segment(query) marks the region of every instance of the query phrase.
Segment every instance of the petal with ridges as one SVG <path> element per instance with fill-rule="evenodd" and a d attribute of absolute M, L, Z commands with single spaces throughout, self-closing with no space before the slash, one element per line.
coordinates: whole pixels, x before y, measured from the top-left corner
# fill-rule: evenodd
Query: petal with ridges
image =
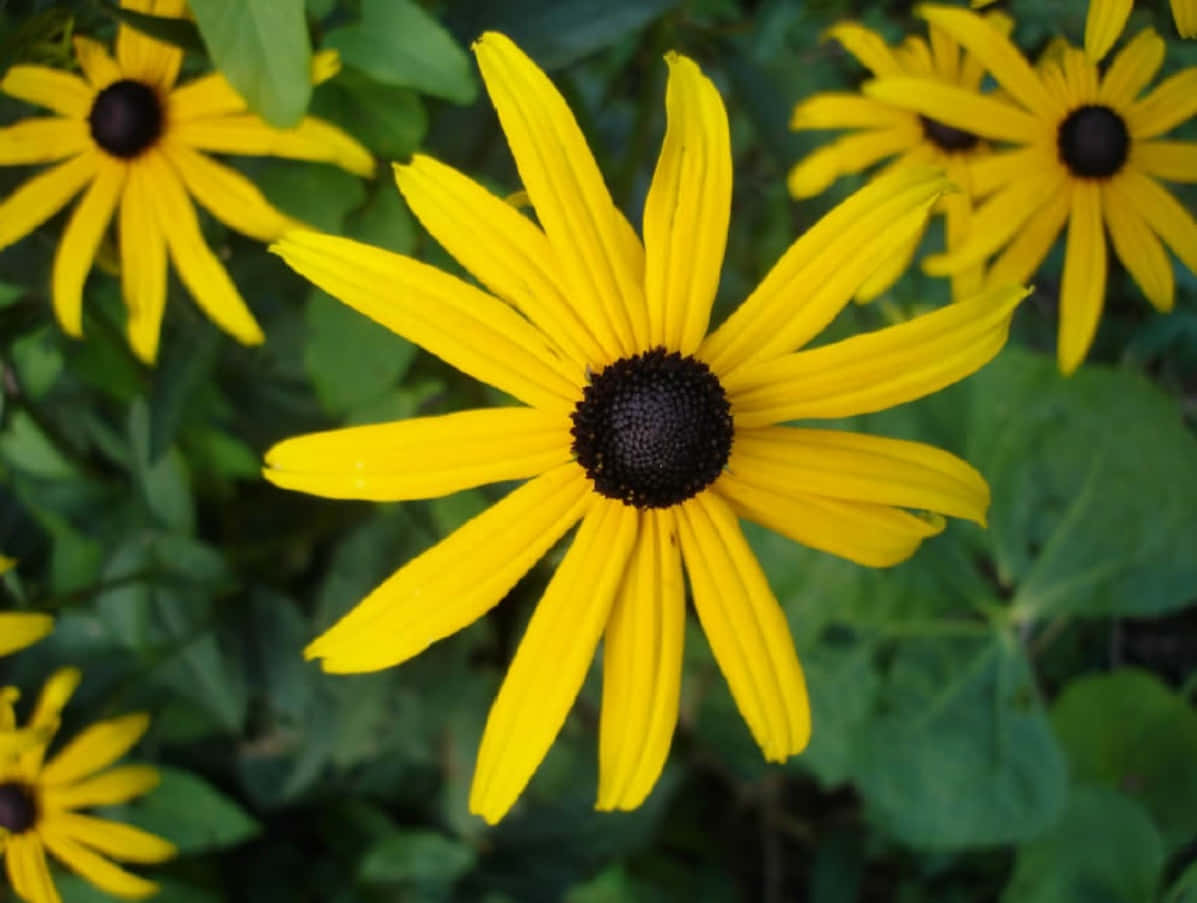
<path fill-rule="evenodd" d="M 1197 182 L 1197 142 L 1155 140 L 1135 143 L 1132 149 L 1132 164 L 1139 167 L 1149 175 L 1162 180 L 1185 183 Z"/>
<path fill-rule="evenodd" d="M 417 218 L 436 240 L 487 288 L 522 311 L 546 335 L 575 360 L 597 370 L 621 356 L 619 337 L 605 329 L 601 311 L 589 296 L 567 299 L 554 271 L 554 255 L 543 232 L 528 217 L 463 174 L 427 156 L 416 154 L 409 165 L 394 164 L 397 185 Z"/>
<path fill-rule="evenodd" d="M 29 178 L 0 203 L 0 249 L 4 248 L 28 234 L 64 207 L 95 175 L 99 162 L 99 153 L 88 151 Z"/>
<path fill-rule="evenodd" d="M 1147 223 L 1190 271 L 1197 274 L 1197 222 L 1189 211 L 1169 192 L 1155 180 L 1131 168 L 1126 168 L 1116 178 L 1124 196 L 1130 200 Z"/>
<path fill-rule="evenodd" d="M 100 243 L 107 229 L 124 187 L 128 165 L 104 154 L 98 158 L 98 169 L 92 182 L 73 212 L 55 254 L 52 276 L 52 291 L 53 305 L 57 320 L 66 333 L 75 337 L 82 337 L 83 287 Z"/>
<path fill-rule="evenodd" d="M 118 218 L 120 248 L 122 293 L 127 312 L 126 331 L 130 346 L 139 359 L 148 364 L 154 364 L 158 347 L 161 323 L 167 298 L 167 260 L 166 241 L 156 213 L 154 195 L 156 188 L 144 167 L 132 166 L 127 179 Z"/>
<path fill-rule="evenodd" d="M 0 617 L 0 656 L 6 655 L 33 644 L 50 633 L 53 628 L 53 618 L 49 615 L 34 613 L 21 613 L 1 612 Z"/>
<path fill-rule="evenodd" d="M 1132 0 L 1090 0 L 1085 24 L 1084 43 L 1085 52 L 1089 59 L 1096 63 L 1104 57 L 1122 33 L 1132 8 Z"/>
<path fill-rule="evenodd" d="M 9 836 L 4 851 L 8 873 L 14 890 L 19 896 L 30 903 L 61 903 L 61 899 L 52 880 L 41 841 L 37 833 L 30 832 L 22 834 Z"/>
<path fill-rule="evenodd" d="M 1005 343 L 1013 311 L 1028 290 L 1007 285 L 897 325 L 813 349 L 749 365 L 722 379 L 738 430 L 803 418 L 834 418 L 874 412 L 928 395 L 969 375 L 993 358 Z"/>
<path fill-rule="evenodd" d="M 42 788 L 42 798 L 48 810 L 58 811 L 99 806 L 120 805 L 146 793 L 159 785 L 160 777 L 158 771 L 151 766 L 137 765 L 128 765 L 114 768 L 92 777 L 61 786 L 46 786 Z"/>
<path fill-rule="evenodd" d="M 1023 284 L 1029 281 L 1045 258 L 1067 222 L 1071 203 L 1071 191 L 1061 190 L 1049 196 L 1036 207 L 1025 224 L 990 265 L 985 282 L 986 287 L 994 287 L 1006 284 Z"/>
<path fill-rule="evenodd" d="M 19 99 L 54 111 L 68 117 L 85 120 L 89 113 L 95 96 L 95 91 L 84 79 L 74 74 L 43 66 L 33 65 L 18 65 L 10 67 L 0 82 L 0 90 Z"/>
<path fill-rule="evenodd" d="M 162 838 L 136 827 L 109 820 L 71 812 L 60 812 L 47 817 L 44 830 L 63 835 L 100 853 L 121 861 L 137 863 L 158 863 L 173 857 L 177 851 L 175 846 Z"/>
<path fill-rule="evenodd" d="M 1126 117 L 1133 137 L 1137 139 L 1152 138 L 1163 134 L 1185 121 L 1197 116 L 1197 65 L 1183 70 L 1164 80 L 1142 99 L 1131 106 Z"/>
<path fill-rule="evenodd" d="M 337 126 L 313 116 L 306 116 L 293 128 L 284 129 L 272 127 L 253 114 L 234 114 L 215 118 L 199 118 L 180 121 L 171 133 L 171 137 L 196 149 L 214 152 L 243 155 L 263 155 L 334 164 L 350 172 L 366 177 L 373 176 L 374 159 L 366 148 Z"/>
<path fill-rule="evenodd" d="M 919 144 L 924 139 L 921 130 L 911 116 L 904 121 L 887 127 L 846 135 L 814 151 L 794 166 L 786 181 L 791 195 L 797 198 L 812 197 L 822 192 L 842 175 L 858 172 L 886 158 Z"/>
<path fill-rule="evenodd" d="M 810 737 L 810 712 L 804 678 L 785 617 L 729 505 L 719 496 L 709 490 L 681 504 L 677 517 L 683 555 L 692 588 L 694 605 L 713 653 L 741 713 L 767 760 L 780 762 L 804 749 Z"/>
<path fill-rule="evenodd" d="M 538 408 L 560 411 L 572 410 L 586 378 L 579 363 L 558 357 L 540 332 L 509 306 L 457 278 L 421 262 L 348 239 L 295 230 L 271 247 L 295 270 L 344 303 L 466 373 Z"/>
<path fill-rule="evenodd" d="M 1092 181 L 1078 181 L 1073 188 L 1069 224 L 1060 294 L 1060 311 L 1058 357 L 1060 369 L 1066 375 L 1075 371 L 1085 357 L 1095 334 L 1104 299 L 1107 271 L 1106 248 L 1101 209 L 1101 185 Z"/>
<path fill-rule="evenodd" d="M 643 226 L 645 254 L 645 286 L 650 346 L 660 345 L 692 355 L 706 333 L 710 312 L 719 282 L 727 237 L 732 191 L 732 162 L 727 114 L 717 89 L 692 60 L 671 52 L 665 56 L 670 69 L 666 97 L 667 125 L 661 152 L 645 203 Z"/>
<path fill-rule="evenodd" d="M 59 832 L 47 830 L 42 832 L 44 842 L 48 850 L 69 868 L 104 892 L 123 898 L 140 899 L 154 894 L 158 888 L 156 884 L 129 872 Z"/>
<path fill-rule="evenodd" d="M 1029 143 L 1044 133 L 1044 126 L 1039 120 L 1005 100 L 929 79 L 901 76 L 868 81 L 861 87 L 865 94 L 881 102 L 922 114 L 945 124 L 985 137 L 1017 143 Z"/>
<path fill-rule="evenodd" d="M 125 76 L 155 86 L 162 92 L 169 91 L 177 78 L 183 55 L 182 48 L 160 41 L 123 23 L 118 26 L 116 46 L 117 58 Z M 122 0 L 122 7 L 141 13 L 160 17 L 179 18 L 183 16 L 185 4 L 184 0 Z"/>
<path fill-rule="evenodd" d="M 894 285 L 897 281 L 909 268 L 915 254 L 925 234 L 924 228 L 910 238 L 905 246 L 901 247 L 896 253 L 891 254 L 881 266 L 874 270 L 871 276 L 859 286 L 855 294 L 855 300 L 863 304 L 874 300 Z"/>
<path fill-rule="evenodd" d="M 396 572 L 304 651 L 307 658 L 322 658 L 325 671 L 354 672 L 384 669 L 419 653 L 430 644 L 465 627 L 489 611 L 568 529 L 582 517 L 595 498 L 590 482 L 578 465 L 571 463 L 545 473 L 517 489 Z"/>
<path fill-rule="evenodd" d="M 516 162 L 517 168 L 555 255 L 570 297 L 593 296 L 612 330 L 620 338 L 622 354 L 632 354 L 647 346 L 647 320 L 643 291 L 644 259 L 642 246 L 622 213 L 615 207 L 594 158 L 568 106 L 546 75 L 506 36 L 488 31 L 472 45 L 485 83 Z"/>
<path fill-rule="evenodd" d="M 19 165 L 52 162 L 86 151 L 92 144 L 87 126 L 83 121 L 65 117 L 31 117 L 4 128 L 0 128 L 0 165 Z"/>
<path fill-rule="evenodd" d="M 644 511 L 635 548 L 614 603 L 604 638 L 602 707 L 599 734 L 599 787 L 596 807 L 601 810 L 632 809 L 640 805 L 653 788 L 665 764 L 678 717 L 685 622 L 685 596 L 675 517 L 671 510 Z"/>
<path fill-rule="evenodd" d="M 264 476 L 277 486 L 326 497 L 381 500 L 400 500 L 437 497 L 489 483 L 534 477 L 572 459 L 569 417 L 529 408 L 489 408 L 373 425 L 351 427 L 287 439 L 267 451 Z"/>
<path fill-rule="evenodd" d="M 75 55 L 84 74 L 90 84 L 98 93 L 112 83 L 125 77 L 120 68 L 103 44 L 85 36 L 77 35 L 72 39 Z"/>
<path fill-rule="evenodd" d="M 141 712 L 103 721 L 92 725 L 76 736 L 53 757 L 43 768 L 40 781 L 47 785 L 63 785 L 85 778 L 106 768 L 122 756 L 137 743 L 149 727 L 149 717 Z"/>
<path fill-rule="evenodd" d="M 871 128 L 881 128 L 909 121 L 912 114 L 857 94 L 826 92 L 811 96 L 796 105 L 790 118 L 790 128 L 794 130 L 817 129 Z"/>
<path fill-rule="evenodd" d="M 469 809 L 493 824 L 503 817 L 521 793 L 560 730 L 582 686 L 608 618 L 637 535 L 641 515 L 633 508 L 606 498 L 598 500 L 584 518 L 578 533 L 535 609 L 488 716 L 480 747 L 469 800 Z"/>
<path fill-rule="evenodd" d="M 1117 256 L 1153 306 L 1161 312 L 1170 312 L 1174 303 L 1174 279 L 1172 265 L 1162 244 L 1137 210 L 1132 200 L 1125 196 L 1121 182 L 1115 179 L 1105 182 L 1101 187 L 1103 217 Z"/>
<path fill-rule="evenodd" d="M 1152 29 L 1148 28 L 1143 30 L 1116 55 L 1102 78 L 1098 97 L 1104 102 L 1121 107 L 1131 104 L 1154 78 L 1163 62 L 1166 48 L 1165 41 Z"/>

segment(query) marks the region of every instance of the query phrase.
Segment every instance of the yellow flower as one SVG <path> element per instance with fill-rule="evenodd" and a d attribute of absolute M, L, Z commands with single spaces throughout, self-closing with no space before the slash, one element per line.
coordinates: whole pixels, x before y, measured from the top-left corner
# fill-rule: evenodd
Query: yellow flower
<path fill-rule="evenodd" d="M 167 291 L 166 264 L 168 253 L 185 287 L 215 324 L 246 344 L 262 342 L 262 331 L 219 260 L 206 245 L 188 192 L 220 222 L 260 240 L 274 240 L 295 223 L 270 205 L 258 189 L 238 173 L 199 151 L 265 155 L 330 162 L 367 177 L 374 171 L 370 154 L 344 132 L 314 117 L 306 117 L 294 129 L 278 130 L 246 111 L 245 102 L 217 72 L 175 88 L 183 51 L 121 24 L 117 35 L 115 60 L 97 41 L 76 36 L 73 46 L 84 77 L 41 66 L 13 66 L 0 83 L 3 92 L 54 111 L 58 116 L 27 119 L 0 131 L 0 165 L 62 162 L 30 179 L 0 205 L 0 249 L 31 232 L 87 187 L 64 232 L 54 263 L 52 292 L 55 314 L 64 331 L 75 337 L 82 336 L 82 289 L 100 242 L 117 208 L 123 297 L 128 311 L 127 329 L 130 346 L 145 362 L 154 362 Z M 161 16 L 181 16 L 185 0 L 122 0 L 123 7 Z M 335 54 L 316 60 L 317 80 L 336 71 Z"/>
<path fill-rule="evenodd" d="M 274 246 L 289 264 L 331 294 L 454 366 L 524 403 L 314 434 L 283 441 L 267 453 L 265 476 L 279 486 L 336 498 L 402 500 L 434 497 L 491 482 L 529 480 L 398 571 L 306 650 L 330 672 L 363 672 L 394 666 L 487 613 L 574 524 L 582 524 L 533 615 L 488 719 L 473 781 L 470 808 L 493 823 L 508 811 L 545 755 L 579 691 L 601 636 L 605 642 L 598 807 L 635 808 L 651 790 L 665 762 L 678 711 L 684 613 L 683 560 L 698 615 L 737 704 L 768 760 L 779 761 L 804 749 L 810 730 L 806 689 L 786 620 L 737 522 L 749 517 L 798 541 L 872 566 L 893 565 L 944 526 L 942 516 L 908 513 L 900 507 L 984 521 L 989 489 L 973 468 L 945 452 L 912 442 L 776 425 L 796 418 L 837 418 L 885 408 L 927 394 L 977 369 L 1002 347 L 1020 290 L 1005 289 L 875 333 L 795 354 L 833 319 L 876 265 L 918 233 L 946 183 L 940 173 L 911 168 L 877 181 L 839 206 L 791 247 L 748 300 L 719 329 L 706 334 L 727 236 L 733 180 L 728 120 L 717 90 L 690 59 L 669 53 L 666 136 L 645 205 L 642 242 L 614 205 L 575 118 L 546 75 L 505 36 L 487 32 L 473 47 L 539 225 L 458 171 L 423 156 L 395 169 L 399 187 L 422 224 L 490 293 L 416 260 L 341 238 L 296 231 Z"/>
<path fill-rule="evenodd" d="M 159 780 L 155 768 L 131 765 L 108 768 L 139 740 L 149 725 L 147 715 L 133 714 L 96 723 L 74 738 L 47 762 L 42 762 L 48 740 L 27 749 L 14 759 L 0 761 L 0 852 L 4 856 L 9 882 L 19 898 L 34 903 L 58 903 L 59 898 L 46 862 L 46 851 L 101 890 L 123 898 L 141 898 L 156 892 L 157 885 L 114 864 L 108 857 L 131 863 L 158 863 L 175 855 L 174 845 L 140 829 L 80 813 L 77 809 L 122 804 L 151 790 Z M 80 681 L 80 672 L 72 667 L 58 671 L 45 683 L 28 728 L 53 733 L 61 712 Z"/>
<path fill-rule="evenodd" d="M 950 34 L 985 64 L 1009 98 L 987 96 L 923 79 L 884 78 L 865 86 L 866 94 L 1017 147 L 995 153 L 972 169 L 973 187 L 982 195 L 991 195 L 976 211 L 967 243 L 949 253 L 925 260 L 926 271 L 941 275 L 960 272 L 998 252 L 987 276 L 989 284 L 1025 281 L 1037 269 L 1066 223 L 1068 228 L 1060 303 L 1058 358 L 1061 371 L 1071 373 L 1082 362 L 1092 342 L 1105 298 L 1107 260 L 1103 223 L 1117 255 L 1151 303 L 1160 311 L 1170 311 L 1174 302 L 1174 273 L 1163 244 L 1167 244 L 1189 269 L 1197 272 L 1197 221 L 1156 179 L 1186 182 L 1197 180 L 1197 143 L 1159 138 L 1197 112 L 1197 66 L 1174 74 L 1141 98 L 1164 59 L 1165 43 L 1148 28 L 1118 53 L 1102 77 L 1094 60 L 1078 49 L 1065 47 L 1034 69 L 1005 36 L 969 10 L 925 5 L 922 16 Z M 1106 26 L 1087 28 L 1098 48 L 1113 42 Z"/>
<path fill-rule="evenodd" d="M 795 199 L 819 195 L 840 176 L 862 171 L 883 160 L 898 156 L 882 172 L 905 166 L 932 164 L 943 167 L 951 180 L 965 191 L 946 194 L 939 203 L 945 218 L 947 249 L 958 247 L 967 235 L 971 215 L 969 165 L 989 152 L 987 145 L 971 132 L 960 130 L 894 105 L 847 92 L 828 92 L 813 95 L 795 105 L 790 125 L 792 129 L 852 129 L 856 130 L 811 153 L 791 170 L 787 185 Z M 899 76 L 926 77 L 973 91 L 978 88 L 986 70 L 973 54 L 962 53 L 955 40 L 933 24 L 929 29 L 930 42 L 912 35 L 898 48 L 889 48 L 878 34 L 856 23 L 840 23 L 827 32 L 876 77 Z M 857 301 L 868 302 L 886 291 L 906 271 L 922 239 L 922 231 L 865 282 L 857 292 Z M 958 300 L 976 293 L 982 285 L 983 265 L 978 264 L 952 277 L 953 297 Z M 992 15 L 995 26 L 1008 30 L 1012 23 L 1006 16 Z"/>

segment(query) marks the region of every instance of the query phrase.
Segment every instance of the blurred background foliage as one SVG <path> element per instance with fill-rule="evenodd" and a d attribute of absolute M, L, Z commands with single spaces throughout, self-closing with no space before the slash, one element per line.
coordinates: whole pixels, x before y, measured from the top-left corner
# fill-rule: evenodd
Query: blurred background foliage
<path fill-rule="evenodd" d="M 555 559 L 536 567 L 492 615 L 399 668 L 376 674 L 330 678 L 300 658 L 303 645 L 385 576 L 505 491 L 494 486 L 428 502 L 378 506 L 289 495 L 258 479 L 260 453 L 272 442 L 306 430 L 455 410 L 483 402 L 486 390 L 315 290 L 257 244 L 206 221 L 207 232 L 269 335 L 265 346 L 246 350 L 217 333 L 174 284 L 158 370 L 142 368 L 124 346 L 117 280 L 102 268 L 89 281 L 84 343 L 67 340 L 52 322 L 46 287 L 62 216 L 0 256 L 0 350 L 4 367 L 0 448 L 0 550 L 21 560 L 4 579 L 5 606 L 56 612 L 54 636 L 0 665 L 0 679 L 31 689 L 57 664 L 81 664 L 87 679 L 66 727 L 138 708 L 155 716 L 137 756 L 164 769 L 161 788 L 122 815 L 175 841 L 182 855 L 158 871 L 164 903 L 235 901 L 782 901 L 1197 901 L 1197 553 L 1197 279 L 1178 265 L 1177 312 L 1156 316 L 1115 262 L 1096 350 L 1075 378 L 1061 379 L 1053 363 L 1060 247 L 1018 315 L 1009 349 L 977 376 L 930 399 L 852 424 L 870 432 L 923 439 L 962 454 L 988 477 L 994 498 L 988 532 L 957 521 L 901 567 L 872 572 L 757 530 L 750 535 L 791 621 L 814 701 L 814 737 L 808 752 L 780 768 L 763 763 L 694 624 L 688 636 L 681 720 L 667 772 L 644 808 L 629 814 L 595 814 L 598 664 L 572 718 L 516 810 L 495 829 L 465 811 L 474 751 L 496 686 Z M 826 196 L 797 205 L 784 192 L 787 167 L 827 135 L 788 133 L 791 106 L 810 92 L 858 85 L 864 73 L 820 32 L 840 18 L 860 18 L 893 40 L 922 28 L 905 2 L 676 0 L 192 0 L 196 23 L 133 22 L 189 49 L 185 74 L 218 65 L 267 120 L 285 126 L 309 109 L 344 126 L 386 162 L 423 149 L 509 194 L 521 186 L 467 48 L 483 28 L 504 29 L 554 75 L 591 141 L 617 201 L 637 223 L 664 125 L 662 53 L 671 47 L 694 56 L 719 85 L 731 114 L 737 187 L 717 318 L 741 300 L 795 236 L 861 182 L 843 178 Z M 384 166 L 372 184 L 327 166 L 249 159 L 236 161 L 281 208 L 309 223 L 461 271 L 413 222 Z M 105 0 L 0 3 L 0 67 L 28 59 L 69 65 L 69 34 L 111 35 L 121 13 Z M 830 336 L 870 329 L 947 301 L 946 284 L 911 271 L 874 306 L 845 310 Z M 1016 41 L 1033 53 L 1059 33 L 1080 41 L 1084 0 L 1016 0 Z M 1150 24 L 1169 38 L 1166 72 L 1197 63 L 1197 43 L 1177 41 L 1165 3 L 1138 3 L 1128 33 Z M 312 91 L 305 75 L 311 47 L 337 47 L 343 71 Z M 62 878 L 68 903 L 101 899 L 82 883 Z M 0 169 L 0 191 L 8 192 L 25 174 Z M 0 122 L 22 116 L 20 104 L 2 99 Z"/>

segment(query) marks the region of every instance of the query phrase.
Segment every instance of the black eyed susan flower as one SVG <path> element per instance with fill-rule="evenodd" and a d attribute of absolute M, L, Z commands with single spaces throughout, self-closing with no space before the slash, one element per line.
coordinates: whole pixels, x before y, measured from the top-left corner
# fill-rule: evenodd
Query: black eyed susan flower
<path fill-rule="evenodd" d="M 527 628 L 487 722 L 470 794 L 470 808 L 493 823 L 512 807 L 562 726 L 600 641 L 604 641 L 598 808 L 635 808 L 651 790 L 665 762 L 678 711 L 686 570 L 698 616 L 740 711 L 768 760 L 779 761 L 804 749 L 810 730 L 807 693 L 786 620 L 737 522 L 748 517 L 808 545 L 872 566 L 894 565 L 945 525 L 940 513 L 984 521 L 989 489 L 973 468 L 945 452 L 912 442 L 777 424 L 799 418 L 831 418 L 878 410 L 927 394 L 976 370 L 1002 347 L 1020 290 L 1003 289 L 891 328 L 795 354 L 830 322 L 879 263 L 910 242 L 947 184 L 940 173 L 911 167 L 877 181 L 840 205 L 792 246 L 758 288 L 721 327 L 707 334 L 731 213 L 732 164 L 727 117 L 717 90 L 690 59 L 670 53 L 666 137 L 645 205 L 642 241 L 615 206 L 568 105 L 542 71 L 503 35 L 488 32 L 473 47 L 539 225 L 461 173 L 423 156 L 395 169 L 399 187 L 422 224 L 489 292 L 415 260 L 345 239 L 297 231 L 274 246 L 290 265 L 340 300 L 523 404 L 330 431 L 283 441 L 267 453 L 265 475 L 277 485 L 329 497 L 386 500 L 429 498 L 497 481 L 528 481 L 399 570 L 306 650 L 330 672 L 364 672 L 394 666 L 484 615 L 574 524 L 581 524 Z"/>
<path fill-rule="evenodd" d="M 0 204 L 0 249 L 25 236 L 83 191 L 62 237 L 53 266 L 53 305 L 59 323 L 70 336 L 82 336 L 82 288 L 101 240 L 116 212 L 120 247 L 121 277 L 130 346 L 143 361 L 154 362 L 166 296 L 167 255 L 195 301 L 217 325 L 247 345 L 262 341 L 262 331 L 222 265 L 205 243 L 189 193 L 217 219 L 239 232 L 269 242 L 295 224 L 269 204 L 257 188 L 237 172 L 211 159 L 203 151 L 276 156 L 332 163 L 367 177 L 374 171 L 370 153 L 341 130 L 314 117 L 306 117 L 293 129 L 277 130 L 247 112 L 245 103 L 220 74 L 214 73 L 175 87 L 183 52 L 121 24 L 117 35 L 115 60 L 98 41 L 76 36 L 73 47 L 83 76 L 35 65 L 14 65 L 0 81 L 0 91 L 59 114 L 27 119 L 0 131 L 0 165 L 57 163 L 24 184 Z M 181 16 L 184 0 L 121 0 L 124 7 L 161 16 Z M 314 70 L 317 79 L 329 77 L 338 65 L 335 54 L 318 55 Z"/>
<path fill-rule="evenodd" d="M 1165 243 L 1190 270 L 1197 271 L 1197 220 L 1157 180 L 1191 182 L 1197 179 L 1197 143 L 1171 140 L 1161 137 L 1197 113 L 1197 67 L 1184 69 L 1143 95 L 1164 60 L 1165 43 L 1148 28 L 1119 52 L 1103 75 L 1084 52 L 1066 46 L 1034 69 L 1009 40 L 973 12 L 927 5 L 920 14 L 955 38 L 986 65 L 1010 99 L 987 96 L 923 79 L 885 78 L 864 86 L 868 95 L 1017 147 L 997 152 L 972 168 L 973 188 L 990 197 L 976 210 L 968 242 L 947 254 L 926 259 L 924 269 L 940 276 L 960 272 L 997 253 L 986 277 L 990 285 L 1025 280 L 1036 270 L 1066 224 L 1067 236 L 1060 304 L 1058 355 L 1061 371 L 1071 373 L 1084 359 L 1097 328 L 1106 288 L 1107 253 L 1103 224 L 1116 253 L 1150 302 L 1160 311 L 1170 311 L 1174 302 L 1174 278 Z M 1108 46 L 1113 40 L 1105 26 L 1089 28 L 1096 46 Z M 1104 7 L 1091 7 L 1091 16 Z"/>
<path fill-rule="evenodd" d="M 882 172 L 904 166 L 931 165 L 942 166 L 951 180 L 965 190 L 944 195 L 939 204 L 944 215 L 948 250 L 958 247 L 967 235 L 971 213 L 968 164 L 987 154 L 988 145 L 974 134 L 900 107 L 853 93 L 825 91 L 798 102 L 791 118 L 791 129 L 850 129 L 854 131 L 809 154 L 791 170 L 787 184 L 795 199 L 819 195 L 840 176 L 860 172 L 881 161 L 893 159 Z M 929 28 L 929 40 L 911 35 L 897 48 L 888 47 L 880 35 L 856 23 L 840 23 L 827 32 L 876 77 L 901 76 L 930 78 L 971 91 L 978 88 L 986 70 L 973 54 L 963 53 L 954 39 L 933 24 Z M 921 232 L 862 285 L 856 294 L 859 301 L 871 301 L 889 288 L 906 271 L 923 237 Z M 953 297 L 958 300 L 976 293 L 982 285 L 983 265 L 979 263 L 952 277 Z M 1006 16 L 992 15 L 995 26 L 1009 30 L 1010 22 Z"/>
<path fill-rule="evenodd" d="M 4 857 L 8 879 L 18 898 L 33 903 L 58 903 L 59 899 L 46 859 L 47 852 L 101 890 L 117 897 L 134 899 L 155 893 L 157 885 L 116 865 L 111 859 L 140 864 L 160 863 L 174 855 L 174 845 L 140 829 L 78 812 L 89 807 L 122 804 L 151 790 L 159 780 L 155 768 L 133 765 L 110 767 L 138 741 L 148 727 L 148 716 L 133 714 L 95 723 L 69 742 L 46 762 L 44 758 L 48 739 L 6 760 L 0 758 L 0 853 Z M 50 735 L 57 728 L 59 716 L 80 681 L 77 669 L 62 669 L 47 680 L 27 727 Z"/>

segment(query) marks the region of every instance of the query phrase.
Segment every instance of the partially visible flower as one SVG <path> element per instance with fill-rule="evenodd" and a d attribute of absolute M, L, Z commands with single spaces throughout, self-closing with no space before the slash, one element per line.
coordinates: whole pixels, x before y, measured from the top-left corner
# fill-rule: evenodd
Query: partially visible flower
<path fill-rule="evenodd" d="M 84 77 L 38 65 L 14 65 L 0 82 L 4 93 L 55 111 L 56 116 L 30 118 L 0 130 L 0 166 L 64 161 L 28 180 L 0 205 L 0 248 L 10 245 L 51 217 L 86 187 L 65 229 L 54 261 L 52 291 L 55 314 L 62 328 L 73 337 L 82 336 L 82 290 L 94 256 L 113 216 L 117 213 L 122 285 L 130 346 L 141 359 L 151 364 L 156 358 L 161 320 L 167 296 L 166 266 L 168 254 L 193 299 L 218 326 L 247 345 L 263 341 L 262 331 L 220 261 L 205 243 L 189 193 L 216 218 L 239 232 L 264 241 L 274 240 L 296 223 L 270 205 L 258 189 L 243 176 L 200 151 L 276 156 L 332 163 L 366 177 L 373 173 L 373 160 L 365 148 L 335 126 L 309 115 L 292 129 L 275 129 L 247 112 L 245 102 L 217 72 L 175 87 L 183 52 L 123 24 L 118 29 L 115 60 L 98 41 L 76 36 L 73 47 Z M 123 7 L 168 18 L 182 15 L 185 0 L 122 0 Z M 337 71 L 336 55 L 324 55 L 313 68 L 317 81 Z"/>
<path fill-rule="evenodd" d="M 1140 97 L 1164 61 L 1165 43 L 1150 29 L 1144 30 L 1116 55 L 1103 76 L 1085 52 L 1065 46 L 1034 68 L 1006 36 L 966 9 L 928 5 L 919 14 L 957 39 L 985 64 L 1007 96 L 984 95 L 925 79 L 886 77 L 865 85 L 866 94 L 1017 148 L 997 151 L 973 168 L 974 189 L 989 198 L 976 210 L 968 241 L 949 253 L 927 258 L 923 268 L 936 275 L 960 273 L 996 254 L 987 276 L 988 285 L 1026 281 L 1039 266 L 1067 224 L 1067 236 L 1060 304 L 1058 358 L 1061 371 L 1071 373 L 1081 364 L 1093 340 L 1105 299 L 1108 231 L 1115 252 L 1149 301 L 1163 313 L 1174 304 L 1174 276 L 1165 243 L 1190 270 L 1197 272 L 1197 220 L 1157 180 L 1197 182 L 1197 143 L 1164 139 L 1166 133 L 1197 114 L 1197 66 L 1180 71 Z M 1105 24 L 1088 29 L 1097 48 L 1112 42 Z"/>
<path fill-rule="evenodd" d="M 792 169 L 787 184 L 793 197 L 802 198 L 818 195 L 840 176 L 855 173 L 896 156 L 881 172 L 901 167 L 932 164 L 945 168 L 949 179 L 964 190 L 943 195 L 937 207 L 944 214 L 947 249 L 958 248 L 967 234 L 971 214 L 969 166 L 988 152 L 988 146 L 976 134 L 956 128 L 898 106 L 850 92 L 827 92 L 814 95 L 796 104 L 790 123 L 792 129 L 853 129 L 850 133 L 809 154 Z M 880 35 L 856 23 L 840 23 L 827 32 L 876 77 L 905 76 L 930 78 L 969 90 L 978 90 L 986 70 L 973 54 L 962 53 L 956 41 L 933 23 L 928 30 L 930 42 L 919 36 L 909 36 L 900 47 L 889 48 Z M 923 237 L 922 230 L 860 287 L 856 300 L 868 302 L 887 290 L 906 271 Z M 957 301 L 981 289 L 984 265 L 978 264 L 952 277 L 953 296 Z M 1008 30 L 1012 22 L 1002 14 L 990 16 L 996 27 Z"/>
<path fill-rule="evenodd" d="M 1122 32 L 1133 5 L 1133 0 L 1092 0 L 1087 17 L 1085 37 L 1085 48 L 1095 62 L 1103 58 Z M 1197 38 L 1197 0 L 1171 0 L 1171 7 L 1176 28 L 1179 35 L 1185 38 Z M 972 0 L 972 8 L 981 8 L 989 5 L 996 0 Z"/>
<path fill-rule="evenodd" d="M 158 782 L 158 772 L 153 767 L 134 765 L 110 767 L 140 739 L 149 725 L 148 715 L 134 714 L 98 722 L 80 733 L 47 761 L 43 761 L 49 737 L 6 761 L 0 759 L 0 847 L 10 884 L 18 897 L 30 903 L 57 903 L 60 899 L 46 861 L 47 852 L 104 892 L 123 898 L 143 898 L 156 892 L 157 885 L 116 865 L 111 859 L 140 864 L 159 863 L 175 855 L 174 845 L 136 827 L 88 815 L 76 810 L 124 803 L 151 790 Z M 55 672 L 43 689 L 27 727 L 52 736 L 62 711 L 80 681 L 80 671 L 70 668 Z"/>
<path fill-rule="evenodd" d="M 31 645 L 50 633 L 53 627 L 53 619 L 48 615 L 32 613 L 0 612 L 0 656 L 6 655 Z M 0 574 L 6 573 L 16 565 L 16 560 L 0 554 Z"/>

